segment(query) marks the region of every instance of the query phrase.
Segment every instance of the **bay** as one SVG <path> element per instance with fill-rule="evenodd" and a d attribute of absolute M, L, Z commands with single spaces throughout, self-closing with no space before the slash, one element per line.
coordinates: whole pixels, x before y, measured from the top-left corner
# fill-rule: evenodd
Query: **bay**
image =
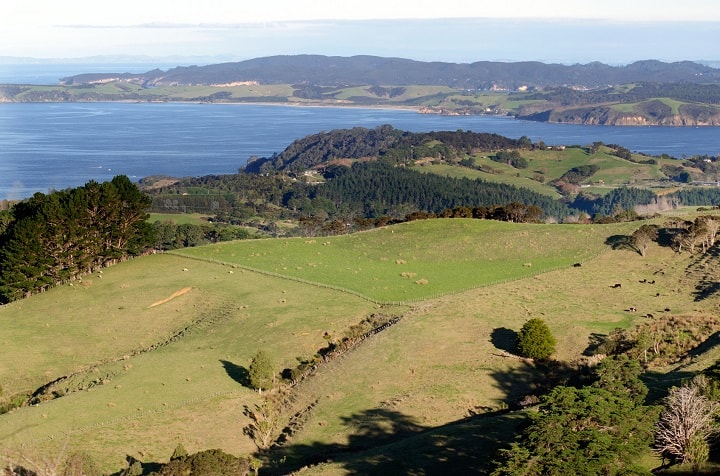
<path fill-rule="evenodd" d="M 266 157 L 281 152 L 294 140 L 317 132 L 350 127 L 375 127 L 387 123 L 399 129 L 416 132 L 463 129 L 478 132 L 490 132 L 513 138 L 527 136 L 534 142 L 541 140 L 550 145 L 588 145 L 595 141 L 621 145 L 631 150 L 653 155 L 668 154 L 675 157 L 720 154 L 720 128 L 626 127 L 592 126 L 541 123 L 494 116 L 447 116 L 420 114 L 412 110 L 289 106 L 244 104 L 128 103 L 14 103 L 0 105 L 0 199 L 18 199 L 28 197 L 35 193 L 83 185 L 90 180 L 103 181 L 121 173 L 136 181 L 144 176 L 161 174 L 180 177 L 235 173 L 252 156 Z"/>

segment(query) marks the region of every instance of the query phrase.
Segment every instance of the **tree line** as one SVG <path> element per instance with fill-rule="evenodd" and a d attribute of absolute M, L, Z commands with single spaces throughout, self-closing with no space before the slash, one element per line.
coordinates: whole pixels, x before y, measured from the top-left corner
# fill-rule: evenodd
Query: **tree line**
<path fill-rule="evenodd" d="M 396 166 L 383 160 L 355 162 L 351 167 L 329 166 L 323 171 L 325 183 L 317 184 L 293 179 L 284 174 L 259 175 L 246 172 L 230 176 L 187 179 L 177 185 L 150 192 L 152 199 L 152 210 L 165 213 L 175 209 L 213 214 L 217 220 L 249 225 L 258 215 L 270 219 L 312 219 L 321 223 L 337 220 L 348 222 L 386 218 L 397 220 L 416 212 L 445 216 L 447 211 L 463 207 L 472 209 L 480 207 L 495 208 L 515 203 L 540 209 L 540 218 L 551 216 L 559 220 L 578 211 L 550 197 L 522 188 L 475 179 L 457 178 L 421 173 L 412 167 Z M 183 195 L 186 189 L 192 193 Z"/>
<path fill-rule="evenodd" d="M 151 240 L 151 227 L 146 221 L 150 198 L 143 193 L 125 176 L 117 176 L 110 181 L 101 183 L 92 181 L 81 187 L 45 194 L 37 193 L 30 199 L 17 203 L 8 211 L 3 212 L 4 217 L 0 231 L 0 303 L 7 303 L 47 289 L 55 285 L 75 279 L 113 262 L 141 254 Z"/>

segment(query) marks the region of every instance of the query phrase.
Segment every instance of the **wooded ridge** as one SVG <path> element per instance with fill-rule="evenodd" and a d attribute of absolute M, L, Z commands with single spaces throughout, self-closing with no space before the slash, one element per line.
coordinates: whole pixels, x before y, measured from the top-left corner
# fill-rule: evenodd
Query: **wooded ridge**
<path fill-rule="evenodd" d="M 60 85 L 0 85 L 0 102 L 62 102 L 111 101 L 261 103 L 331 106 L 372 106 L 413 108 L 424 113 L 455 115 L 510 115 L 529 120 L 583 124 L 620 125 L 720 126 L 720 70 L 693 62 L 640 61 L 624 66 L 611 66 L 600 63 L 567 65 L 532 62 L 507 63 L 482 61 L 466 64 L 415 61 L 407 59 L 370 56 L 336 57 L 313 55 L 267 57 L 238 62 L 198 66 L 177 67 L 166 71 L 156 69 L 143 73 L 102 72 L 76 75 L 63 78 Z"/>
<path fill-rule="evenodd" d="M 75 75 L 61 80 L 66 85 L 86 84 L 113 79 L 133 80 L 151 86 L 188 85 L 209 85 L 253 81 L 263 84 L 304 84 L 335 87 L 371 85 L 436 85 L 459 89 L 482 90 L 493 88 L 515 90 L 523 86 L 538 88 L 565 86 L 597 88 L 609 85 L 642 82 L 682 82 L 699 84 L 720 82 L 720 70 L 689 61 L 670 63 L 651 60 L 637 62 L 624 66 L 612 66 L 597 62 L 569 65 L 534 62 L 504 62 L 482 61 L 471 63 L 425 62 L 407 59 L 366 56 L 279 55 L 242 61 L 200 66 L 179 67 L 164 71 L 157 69 L 141 74 L 96 73 Z"/>

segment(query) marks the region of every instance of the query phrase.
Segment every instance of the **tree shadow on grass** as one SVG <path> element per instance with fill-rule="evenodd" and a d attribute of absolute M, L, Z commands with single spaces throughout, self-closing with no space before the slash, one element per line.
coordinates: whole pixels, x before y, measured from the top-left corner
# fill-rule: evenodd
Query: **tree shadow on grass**
<path fill-rule="evenodd" d="M 239 366 L 229 361 L 225 360 L 220 360 L 228 376 L 241 385 L 246 387 L 250 387 L 249 374 L 248 370 L 244 366 Z"/>
<path fill-rule="evenodd" d="M 609 246 L 614 250 L 627 250 L 631 251 L 638 252 L 638 248 L 635 244 L 633 237 L 628 235 L 612 235 L 606 239 L 605 244 Z"/>
<path fill-rule="evenodd" d="M 605 345 L 608 337 L 606 334 L 595 333 L 591 333 L 588 339 L 588 345 L 581 355 L 586 356 L 593 356 L 599 353 L 600 349 Z"/>
<path fill-rule="evenodd" d="M 648 394 L 645 401 L 646 404 L 654 404 L 663 405 L 663 400 L 668 394 L 670 388 L 682 386 L 686 382 L 690 381 L 696 374 L 681 368 L 668 372 L 663 372 L 655 370 L 647 370 L 642 373 L 639 378 L 648 388 Z"/>
<path fill-rule="evenodd" d="M 154 462 L 142 462 L 130 455 L 126 455 L 125 459 L 128 466 L 118 471 L 110 474 L 110 476 L 123 476 L 126 474 L 153 474 L 162 469 L 162 464 Z M 37 473 L 29 472 L 28 475 L 34 475 Z M 133 472 L 138 470 L 142 473 Z"/>
<path fill-rule="evenodd" d="M 587 383 L 588 375 L 587 369 L 568 362 L 553 360 L 537 360 L 523 359 L 523 363 L 508 369 L 507 368 L 490 372 L 496 388 L 503 392 L 503 401 L 510 410 L 522 409 L 535 404 L 539 402 L 541 398 L 555 387 L 560 385 L 567 386 L 581 386 Z"/>
<path fill-rule="evenodd" d="M 500 327 L 493 330 L 490 336 L 490 341 L 497 349 L 512 353 L 516 352 L 517 348 L 517 333 L 511 329 Z"/>
<path fill-rule="evenodd" d="M 699 345 L 688 352 L 687 356 L 693 359 L 697 358 L 710 351 L 720 346 L 720 330 L 711 335 L 704 341 Z"/>
<path fill-rule="evenodd" d="M 508 447 L 525 416 L 521 414 L 496 414 L 470 417 L 435 428 L 420 425 L 411 417 L 395 410 L 383 408 L 362 411 L 342 419 L 344 424 L 355 431 L 344 444 L 332 444 L 318 443 L 290 445 L 275 449 L 282 458 L 271 457 L 282 464 L 266 470 L 272 474 L 288 474 L 305 466 L 333 461 L 351 475 L 387 474 L 445 475 L 450 474 L 488 474 L 497 449 Z"/>
<path fill-rule="evenodd" d="M 720 291 L 720 283 L 716 281 L 711 277 L 705 277 L 696 285 L 696 289 L 693 293 L 695 296 L 694 302 L 699 302 L 709 298 L 717 295 Z"/>

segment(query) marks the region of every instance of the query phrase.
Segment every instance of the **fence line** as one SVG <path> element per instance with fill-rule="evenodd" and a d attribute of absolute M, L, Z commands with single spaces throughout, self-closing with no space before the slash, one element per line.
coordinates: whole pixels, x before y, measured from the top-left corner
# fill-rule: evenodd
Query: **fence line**
<path fill-rule="evenodd" d="M 260 269 L 237 263 L 233 263 L 216 259 L 189 255 L 176 250 L 166 251 L 166 253 L 188 259 L 211 263 L 252 272 L 322 288 L 329 289 L 350 294 L 377 305 L 387 305 L 410 306 L 423 301 L 436 299 L 459 294 L 477 289 L 514 282 L 567 268 L 569 265 L 560 265 L 533 273 L 532 272 L 486 283 L 479 284 L 463 288 L 438 292 L 433 294 L 405 300 L 383 300 L 372 298 L 354 290 L 334 285 L 278 273 L 271 271 Z M 608 245 L 597 253 L 577 263 L 584 264 L 597 258 L 611 249 Z"/>

